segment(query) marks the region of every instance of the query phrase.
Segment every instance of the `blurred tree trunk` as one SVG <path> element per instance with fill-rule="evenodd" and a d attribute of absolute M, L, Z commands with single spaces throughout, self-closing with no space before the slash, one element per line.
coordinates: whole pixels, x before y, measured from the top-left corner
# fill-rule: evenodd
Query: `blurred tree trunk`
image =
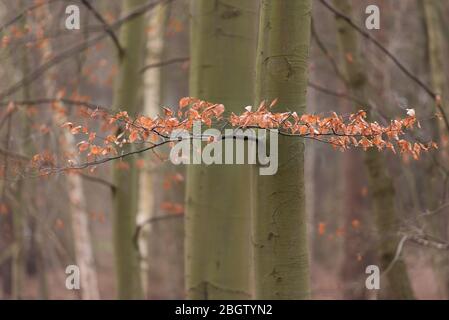
<path fill-rule="evenodd" d="M 80 270 L 80 278 L 81 298 L 87 300 L 98 299 L 100 298 L 93 250 L 90 236 L 89 223 L 89 217 L 87 211 L 85 195 L 81 176 L 76 172 L 68 171 L 65 178 L 69 200 L 68 208 L 70 213 L 71 224 L 75 253 L 75 261 Z M 79 162 L 77 156 L 78 152 L 74 135 L 67 130 L 63 130 L 59 141 L 60 150 L 63 155 L 71 155 L 75 162 Z M 44 85 L 46 92 L 46 96 L 50 98 L 56 98 L 58 94 L 58 89 L 56 86 L 55 73 L 49 72 L 44 79 Z M 53 123 L 56 125 L 67 122 L 67 110 L 62 112 L 52 111 Z M 42 54 L 44 59 L 51 56 L 53 52 L 52 44 L 50 40 L 42 49 Z M 47 14 L 52 20 L 52 14 L 47 10 Z"/>
<path fill-rule="evenodd" d="M 362 258 L 362 252 L 365 253 L 367 248 L 363 246 L 363 240 L 360 229 L 351 227 L 356 223 L 364 221 L 363 213 L 366 212 L 362 197 L 363 180 L 363 176 L 353 172 L 363 172 L 363 164 L 361 154 L 357 154 L 358 150 L 346 151 L 342 165 L 344 173 L 344 179 L 343 183 L 345 188 L 343 208 L 344 208 L 344 214 L 343 219 L 345 227 L 344 240 L 344 259 L 342 263 L 341 275 L 344 286 L 344 290 L 343 295 L 345 299 L 366 299 L 368 293 L 365 289 L 365 282 L 366 276 L 365 271 L 366 265 L 357 259 Z M 353 108 L 344 114 L 353 112 Z"/>
<path fill-rule="evenodd" d="M 377 229 L 380 237 L 379 249 L 381 269 L 383 272 L 389 265 L 395 256 L 398 240 L 397 241 L 398 223 L 395 208 L 394 197 L 395 191 L 392 179 L 388 176 L 386 164 L 382 155 L 377 150 L 369 149 L 366 153 L 365 161 L 368 171 L 369 188 L 372 199 L 372 209 L 376 218 Z M 346 75 L 353 95 L 357 97 L 362 101 L 367 101 L 368 84 L 366 75 L 364 71 L 364 63 L 358 47 L 358 40 L 356 31 L 344 21 L 337 17 L 338 37 L 342 54 L 345 59 Z M 388 281 L 388 285 L 387 289 L 381 291 L 381 297 L 397 299 L 413 299 L 413 293 L 407 272 L 405 262 L 400 257 L 386 275 Z M 334 2 L 339 11 L 349 16 L 352 16 L 352 8 L 349 0 L 335 0 Z"/>
<path fill-rule="evenodd" d="M 11 299 L 13 296 L 13 265 L 15 254 L 17 251 L 17 244 L 15 241 L 14 217 L 17 213 L 12 208 L 10 198 L 10 183 L 8 183 L 8 170 L 9 160 L 6 152 L 2 157 L 2 164 L 1 168 L 2 174 L 0 178 L 0 207 L 1 205 L 0 222 L 0 272 L 2 283 L 3 299 Z M 11 114 L 6 121 L 6 132 L 0 142 L 4 150 L 8 151 L 11 140 L 11 130 L 12 126 L 11 119 Z"/>
<path fill-rule="evenodd" d="M 157 166 L 157 172 L 154 172 L 154 180 L 153 184 L 155 201 L 153 208 L 155 215 L 170 217 L 169 219 L 163 219 L 151 224 L 151 231 L 149 235 L 149 255 L 151 259 L 149 265 L 149 282 L 159 289 L 150 293 L 150 299 L 185 299 L 184 279 L 184 208 L 185 184 L 184 180 L 185 166 L 175 166 L 169 161 L 160 164 L 159 159 L 153 158 L 153 164 Z M 189 53 L 189 0 L 178 0 L 168 4 L 167 12 L 160 23 L 164 23 L 162 55 L 159 57 L 161 62 L 168 61 L 174 58 L 186 57 Z M 181 98 L 189 95 L 188 83 L 189 79 L 188 62 L 163 65 L 160 69 L 160 101 L 159 106 L 169 106 L 175 113 Z M 163 207 L 166 202 L 178 207 L 177 211 L 170 210 Z M 168 147 L 159 149 L 160 154 L 168 154 Z"/>
<path fill-rule="evenodd" d="M 278 172 L 273 176 L 255 176 L 255 190 L 257 197 L 254 219 L 253 232 L 256 299 L 302 299 L 310 297 L 309 280 L 308 249 L 307 245 L 304 176 L 304 141 L 279 135 Z M 257 56 L 256 87 L 256 106 L 263 100 L 270 101 L 279 98 L 275 112 L 295 111 L 300 115 L 305 112 L 311 15 L 311 1 L 307 0 L 264 0 L 262 4 L 259 31 L 259 39 Z"/>
<path fill-rule="evenodd" d="M 20 179 L 17 184 L 17 197 L 19 205 L 17 209 L 17 213 L 14 217 L 14 230 L 17 246 L 17 251 L 15 254 L 13 261 L 13 299 L 20 299 L 22 294 L 23 279 L 25 275 L 25 263 L 24 256 L 25 252 L 24 247 L 25 243 L 23 235 L 24 235 L 24 227 L 27 220 L 27 212 L 30 199 L 27 194 L 28 193 L 27 184 L 24 179 Z M 35 154 L 31 139 L 30 138 L 32 124 L 27 115 L 27 110 L 25 109 L 20 113 L 21 131 L 23 142 L 21 149 L 22 154 L 30 158 Z M 21 69 L 23 75 L 27 74 L 30 70 L 29 65 L 28 52 L 27 48 L 21 52 Z M 22 91 L 22 96 L 23 100 L 30 100 L 30 86 L 24 85 Z M 25 30 L 27 20 L 25 16 L 21 23 L 21 29 Z M 21 6 L 25 4 L 24 0 L 21 0 Z M 33 181 L 28 183 L 34 186 Z"/>
<path fill-rule="evenodd" d="M 189 165 L 187 169 L 186 202 L 186 244 L 186 287 L 188 298 L 195 299 L 246 299 L 251 297 L 250 282 L 250 184 L 250 168 L 246 165 Z M 256 45 L 258 1 L 221 0 L 223 1 L 196 0 L 191 2 L 191 61 L 190 90 L 191 96 L 225 105 L 227 112 L 242 112 L 245 106 L 252 103 L 254 87 L 254 57 Z"/>
<path fill-rule="evenodd" d="M 132 241 L 136 226 L 136 220 L 138 201 L 138 175 L 135 156 L 121 159 L 124 165 L 119 167 L 115 162 L 114 173 L 114 184 L 117 188 L 114 197 L 113 231 L 114 241 L 115 263 L 118 295 L 119 299 L 137 299 L 143 296 L 141 284 L 138 252 L 134 246 Z M 120 41 L 125 53 L 120 57 L 119 74 L 115 82 L 113 107 L 116 112 L 120 110 L 127 111 L 129 115 L 136 116 L 139 111 L 141 79 L 140 69 L 142 68 L 145 40 L 145 16 L 142 15 L 127 22 L 120 30 Z M 122 11 L 126 13 L 133 9 L 145 4 L 146 0 L 125 0 Z M 131 151 L 134 146 L 130 146 L 125 152 Z"/>
<path fill-rule="evenodd" d="M 145 222 L 155 216 L 154 212 L 154 185 L 152 167 L 152 154 L 143 154 L 144 165 L 139 172 L 139 188 L 138 211 L 136 221 L 138 225 L 143 224 L 139 238 L 140 262 L 142 285 L 144 296 L 148 298 L 149 290 L 149 269 L 150 257 L 155 263 L 159 263 L 158 258 L 149 254 L 149 245 L 152 245 L 149 241 L 149 236 L 153 229 L 151 224 Z M 165 5 L 159 5 L 152 11 L 148 27 L 147 37 L 145 66 L 160 62 L 162 56 L 163 42 L 163 38 L 165 27 L 165 21 L 167 9 Z M 146 116 L 155 117 L 160 109 L 160 68 L 152 68 L 145 71 L 144 78 L 144 105 L 143 112 Z M 163 247 L 157 239 L 151 239 L 157 241 L 155 245 Z M 160 288 L 157 286 L 159 292 Z"/>
<path fill-rule="evenodd" d="M 45 253 L 45 247 L 42 234 L 42 228 L 38 225 L 39 221 L 34 220 L 33 218 L 30 229 L 35 231 L 34 238 L 35 238 L 33 243 L 36 248 L 32 251 L 31 249 L 30 252 L 35 252 L 36 268 L 38 276 L 39 288 L 39 299 L 48 300 L 49 296 L 49 287 L 47 273 L 47 265 Z"/>
<path fill-rule="evenodd" d="M 446 110 L 444 90 L 446 78 L 445 80 L 443 49 L 443 38 L 441 28 L 441 21 L 439 20 L 437 2 L 430 0 L 422 0 L 427 32 L 427 45 L 430 69 L 430 76 L 433 90 L 440 96 L 440 102 Z M 438 252 L 432 255 L 437 274 L 439 290 L 443 297 L 447 297 L 449 293 L 449 286 L 448 255 L 443 252 Z M 437 181 L 440 176 L 438 168 L 436 168 L 434 161 L 430 160 L 431 171 L 433 179 L 429 179 L 427 183 L 432 184 L 428 190 L 427 210 L 434 210 L 442 204 L 440 199 L 442 195 L 439 191 L 445 187 L 441 184 L 437 184 Z M 432 234 L 439 239 L 447 239 L 448 218 L 444 215 L 436 215 L 438 216 L 428 218 Z M 435 130 L 433 139 L 436 141 L 441 141 L 441 137 L 448 136 L 447 129 L 436 120 L 434 123 Z M 443 149 L 440 158 L 444 162 L 444 156 L 447 156 L 447 150 Z M 435 106 L 435 113 L 440 112 Z"/>
<path fill-rule="evenodd" d="M 344 233 L 343 244 L 344 256 L 340 272 L 342 281 L 344 286 L 343 295 L 345 299 L 365 299 L 369 296 L 365 286 L 366 273 L 365 275 L 366 262 L 370 259 L 364 255 L 369 252 L 366 247 L 362 246 L 364 242 L 363 236 L 360 228 L 352 228 L 353 224 L 361 222 L 363 226 L 368 224 L 363 223 L 371 217 L 364 217 L 365 208 L 362 194 L 365 178 L 363 174 L 354 174 L 354 172 L 362 173 L 364 169 L 363 160 L 363 155 L 357 150 L 349 150 L 343 154 L 343 162 L 341 165 L 343 173 L 343 184 L 344 188 L 343 212 Z M 348 114 L 354 112 L 354 107 L 352 102 L 343 101 L 341 114 Z M 337 43 L 340 52 L 347 52 L 342 48 L 343 44 L 341 37 L 337 37 Z M 345 69 L 347 57 L 343 56 L 338 62 L 343 64 L 341 69 Z M 345 90 L 353 90 L 350 83 L 346 81 L 345 86 Z M 347 25 L 339 25 L 344 29 Z"/>

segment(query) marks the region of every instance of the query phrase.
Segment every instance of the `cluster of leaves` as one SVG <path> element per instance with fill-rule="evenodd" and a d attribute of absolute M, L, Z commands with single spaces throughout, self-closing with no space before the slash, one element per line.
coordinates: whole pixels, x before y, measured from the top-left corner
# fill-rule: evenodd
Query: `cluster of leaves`
<path fill-rule="evenodd" d="M 376 122 L 367 122 L 367 112 L 362 110 L 344 117 L 333 112 L 329 117 L 322 117 L 318 115 L 304 114 L 300 116 L 295 112 L 273 113 L 267 110 L 275 104 L 274 100 L 268 108 L 263 101 L 255 113 L 249 107 L 246 112 L 238 116 L 234 114 L 231 115 L 230 121 L 233 126 L 265 128 L 268 129 L 279 129 L 281 134 L 306 138 L 314 138 L 317 140 L 330 143 L 335 147 L 341 150 L 346 150 L 352 147 L 360 147 L 366 150 L 369 148 L 377 148 L 378 150 L 389 149 L 395 153 L 397 148 L 401 153 L 413 155 L 414 159 L 418 159 L 422 151 L 427 151 L 431 148 L 437 148 L 437 145 L 433 142 L 426 144 L 418 142 L 413 143 L 403 138 L 406 129 L 413 129 L 415 124 L 420 127 L 413 109 L 409 109 L 405 118 L 392 120 L 389 125 L 383 126 Z"/>
<path fill-rule="evenodd" d="M 333 113 L 329 116 L 306 114 L 299 115 L 295 112 L 272 112 L 273 107 L 277 104 L 275 100 L 268 104 L 264 101 L 253 111 L 251 106 L 246 107 L 244 112 L 240 114 L 231 113 L 226 115 L 224 105 L 213 103 L 190 97 L 180 99 L 178 112 L 163 107 L 163 114 L 155 117 L 139 116 L 133 119 L 125 110 L 112 115 L 103 110 L 87 110 L 87 115 L 92 118 L 102 118 L 107 129 L 112 127 L 115 134 L 110 134 L 100 140 L 98 144 L 99 137 L 86 126 L 76 126 L 69 121 L 61 125 L 73 134 L 84 134 L 87 138 L 78 143 L 78 152 L 87 154 L 87 160 L 95 162 L 100 158 L 113 159 L 126 156 L 124 146 L 128 144 L 149 144 L 153 147 L 176 141 L 170 138 L 174 130 L 180 129 L 191 130 L 195 121 L 199 121 L 204 125 L 208 127 L 220 124 L 220 127 L 244 128 L 254 128 L 271 130 L 276 129 L 282 135 L 304 138 L 309 138 L 328 143 L 341 150 L 346 150 L 352 147 L 364 149 L 375 148 L 379 150 L 388 149 L 395 153 L 412 155 L 414 159 L 418 159 L 421 153 L 437 146 L 433 141 L 426 144 L 408 141 L 405 137 L 405 131 L 419 125 L 413 109 L 409 109 L 405 118 L 392 120 L 389 125 L 381 125 L 376 122 L 369 122 L 365 111 L 361 110 L 356 113 L 343 116 Z M 193 137 L 201 139 L 205 137 Z"/>

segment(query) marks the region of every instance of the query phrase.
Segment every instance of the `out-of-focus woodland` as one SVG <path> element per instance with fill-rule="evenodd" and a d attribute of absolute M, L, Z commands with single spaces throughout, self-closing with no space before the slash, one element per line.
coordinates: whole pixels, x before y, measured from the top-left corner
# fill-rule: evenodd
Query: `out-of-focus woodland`
<path fill-rule="evenodd" d="M 447 89 L 448 85 L 449 1 L 435 0 L 0 0 L 0 298 L 5 299 L 346 299 L 447 299 L 449 295 L 449 138 Z M 131 117 L 161 115 L 170 110 L 177 114 L 182 97 L 193 97 L 224 105 L 227 111 L 242 114 L 247 106 L 258 106 L 261 101 L 278 99 L 274 112 L 347 115 L 365 109 L 368 119 L 384 125 L 413 113 L 420 125 L 405 134 L 410 141 L 438 143 L 438 149 L 422 152 L 417 160 L 407 152 L 354 148 L 342 152 L 331 145 L 310 139 L 279 138 L 279 169 L 275 176 L 257 177 L 250 165 L 173 165 L 168 159 L 169 145 L 76 170 L 65 170 L 73 164 L 85 161 L 79 152 L 88 138 L 90 144 L 107 138 L 114 130 L 108 123 L 90 119 L 95 109 L 112 113 L 126 111 Z M 380 266 L 380 290 L 368 290 L 365 285 L 367 265 Z M 66 268 L 71 264 L 80 268 L 80 290 L 66 289 Z M 380 30 L 368 30 L 365 26 L 369 4 L 380 8 Z M 71 30 L 66 27 L 67 5 L 79 7 L 80 28 Z M 132 152 L 137 146 L 126 146 L 122 152 Z M 97 135 L 82 135 L 85 127 Z"/>

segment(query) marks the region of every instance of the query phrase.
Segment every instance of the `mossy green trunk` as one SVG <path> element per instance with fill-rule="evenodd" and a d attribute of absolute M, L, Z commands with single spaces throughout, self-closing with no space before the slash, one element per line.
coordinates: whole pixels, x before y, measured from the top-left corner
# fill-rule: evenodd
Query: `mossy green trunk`
<path fill-rule="evenodd" d="M 278 170 L 274 176 L 254 176 L 254 189 L 257 195 L 253 220 L 253 239 L 255 274 L 255 295 L 257 299 L 304 299 L 310 297 L 309 280 L 308 251 L 307 245 L 304 176 L 304 141 L 279 135 Z M 262 2 L 257 55 L 256 90 L 256 106 L 263 100 L 271 101 L 278 97 L 278 102 L 273 112 L 295 111 L 300 115 L 306 111 L 306 94 L 311 15 L 311 0 L 266 0 Z"/>
<path fill-rule="evenodd" d="M 187 170 L 186 201 L 186 240 L 185 245 L 186 283 L 187 297 L 193 299 L 246 299 L 251 297 L 250 280 L 250 168 L 246 165 L 190 165 Z M 252 104 L 254 88 L 254 60 L 256 45 L 258 1 L 224 0 L 219 1 L 205 0 L 196 0 L 191 2 L 191 58 L 190 95 L 213 102 L 224 104 L 228 112 L 243 112 L 245 106 Z"/>
<path fill-rule="evenodd" d="M 433 90 L 440 96 L 443 108 L 447 111 L 444 92 L 446 78 L 445 76 L 443 59 L 443 37 L 438 12 L 438 4 L 433 0 L 422 0 L 427 32 L 427 42 L 430 71 L 430 76 Z M 428 210 L 435 210 L 441 203 L 441 192 L 437 192 L 442 189 L 442 185 L 438 185 L 437 181 L 441 180 L 439 176 L 439 171 L 435 164 L 434 158 L 430 161 L 428 170 L 429 174 L 427 183 L 429 187 L 426 206 Z M 437 251 L 433 256 L 433 262 L 435 266 L 437 274 L 440 294 L 446 298 L 449 294 L 449 274 L 448 265 L 449 259 L 448 255 Z M 447 235 L 448 220 L 446 215 L 435 215 L 437 216 L 427 218 L 429 226 L 433 235 L 441 239 L 445 239 Z M 446 129 L 444 125 L 439 125 L 438 121 L 434 121 L 434 140 L 439 141 L 442 136 L 447 135 Z M 444 157 L 447 153 L 447 149 L 442 152 L 441 161 L 444 161 Z M 434 112 L 439 112 L 435 106 Z"/>
<path fill-rule="evenodd" d="M 388 176 L 386 164 L 382 154 L 376 150 L 371 149 L 366 152 L 365 162 L 368 170 L 368 180 L 369 189 L 372 199 L 372 210 L 375 216 L 377 229 L 379 234 L 379 246 L 380 266 L 381 272 L 385 270 L 394 259 L 398 242 L 398 224 L 394 201 L 395 191 L 392 179 Z M 348 82 L 353 95 L 362 101 L 367 101 L 368 82 L 364 69 L 363 60 L 358 47 L 358 40 L 356 31 L 341 19 L 337 18 L 338 38 L 340 49 L 345 60 L 345 69 Z M 413 293 L 404 261 L 400 257 L 386 275 L 388 283 L 380 293 L 380 298 L 407 299 L 413 299 Z M 346 0 L 335 0 L 334 2 L 339 11 L 349 16 L 352 16 L 352 8 L 350 2 Z M 356 106 L 359 108 L 363 106 Z"/>
<path fill-rule="evenodd" d="M 121 160 L 127 164 L 119 167 L 114 164 L 114 183 L 117 187 L 114 197 L 113 229 L 116 273 L 117 279 L 117 290 L 119 299 L 134 299 L 142 297 L 142 290 L 140 280 L 138 254 L 132 240 L 136 225 L 136 221 L 138 190 L 138 177 L 134 157 L 127 157 Z M 140 90 L 142 79 L 139 71 L 142 66 L 145 40 L 145 16 L 140 16 L 126 23 L 120 31 L 120 42 L 125 51 L 119 63 L 119 74 L 115 84 L 114 101 L 114 111 L 125 110 L 134 117 L 139 111 L 140 97 Z M 128 12 L 135 8 L 145 4 L 147 0 L 126 0 L 124 3 L 123 12 Z"/>
<path fill-rule="evenodd" d="M 23 230 L 26 225 L 27 215 L 27 210 L 29 210 L 26 204 L 28 199 L 27 185 L 23 179 L 20 179 L 17 184 L 17 196 L 20 204 L 17 209 L 17 214 L 14 215 L 14 232 L 16 237 L 17 249 L 13 262 L 13 295 L 13 299 L 21 299 L 23 287 L 23 279 L 25 275 L 25 259 L 24 234 Z M 24 141 L 21 146 L 21 153 L 29 157 L 37 153 L 30 138 L 32 123 L 26 113 L 26 110 L 21 110 L 20 119 L 22 126 L 21 130 L 23 141 Z M 28 53 L 26 49 L 21 52 L 21 68 L 23 74 L 27 74 L 30 70 Z M 25 85 L 22 90 L 23 100 L 29 100 L 31 95 L 31 89 L 29 85 Z M 21 28 L 25 31 L 27 20 L 25 17 L 21 23 Z M 34 183 L 30 182 L 29 183 L 33 189 L 35 187 Z M 22 0 L 21 5 L 25 4 L 23 0 Z"/>

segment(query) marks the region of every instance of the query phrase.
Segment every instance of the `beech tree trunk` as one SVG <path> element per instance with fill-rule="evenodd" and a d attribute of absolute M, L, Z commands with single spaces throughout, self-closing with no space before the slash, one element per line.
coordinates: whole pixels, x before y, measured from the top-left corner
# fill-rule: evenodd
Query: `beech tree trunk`
<path fill-rule="evenodd" d="M 251 297 L 250 282 L 250 183 L 250 168 L 246 165 L 189 165 L 187 169 L 186 202 L 186 239 L 185 246 L 186 284 L 187 296 L 191 299 L 246 299 Z M 252 104 L 254 87 L 254 59 L 256 44 L 258 1 L 221 0 L 223 1 L 196 0 L 191 2 L 191 58 L 190 95 L 201 99 L 224 104 L 228 112 L 242 112 L 246 106 Z"/>
<path fill-rule="evenodd" d="M 136 164 L 136 158 L 131 156 L 121 159 L 123 166 L 114 165 L 114 184 L 117 188 L 114 197 L 113 229 L 115 262 L 117 281 L 118 299 L 138 299 L 143 297 L 141 282 L 138 253 L 133 243 L 133 237 L 136 227 L 136 219 L 138 203 L 138 174 Z M 119 74 L 115 82 L 113 107 L 115 111 L 126 110 L 131 116 L 135 116 L 139 112 L 140 90 L 142 80 L 140 70 L 143 64 L 143 59 L 145 40 L 145 16 L 142 15 L 127 22 L 120 30 L 120 43 L 125 51 L 119 62 Z M 125 0 L 122 11 L 126 13 L 145 4 L 147 0 Z M 123 152 L 128 152 L 132 150 L 132 145 Z"/>
<path fill-rule="evenodd" d="M 370 149 L 366 152 L 365 161 L 368 172 L 368 183 L 372 201 L 372 210 L 375 216 L 377 228 L 379 235 L 379 245 L 380 267 L 382 273 L 390 264 L 395 256 L 398 243 L 398 224 L 394 200 L 395 191 L 392 179 L 388 176 L 387 169 L 383 155 L 376 150 Z M 362 101 L 368 101 L 367 97 L 368 86 L 367 77 L 364 71 L 364 63 L 358 45 L 358 39 L 356 31 L 344 21 L 337 17 L 338 39 L 342 55 L 345 59 L 346 76 L 353 95 Z M 413 293 L 404 260 L 399 258 L 386 275 L 388 286 L 380 292 L 380 296 L 384 298 L 401 299 L 413 299 Z M 349 0 L 335 0 L 334 3 L 338 10 L 349 16 L 352 16 L 352 8 Z"/>
<path fill-rule="evenodd" d="M 447 113 L 447 108 L 445 100 L 446 96 L 444 93 L 446 79 L 444 69 L 444 61 L 442 44 L 444 43 L 441 30 L 441 24 L 438 13 L 438 5 L 435 1 L 429 0 L 422 0 L 422 7 L 423 5 L 427 32 L 427 47 L 430 69 L 430 77 L 433 90 L 440 96 L 440 102 Z M 449 257 L 447 253 L 442 252 L 438 252 L 432 255 L 438 279 L 438 285 L 440 293 L 443 297 L 447 297 L 449 293 L 449 272 L 447 267 L 449 262 Z M 444 189 L 443 185 L 438 185 L 437 182 L 440 172 L 436 167 L 434 161 L 430 160 L 429 166 L 430 175 L 427 183 L 431 184 L 428 194 L 427 210 L 433 210 L 441 205 L 441 192 L 437 191 Z M 447 238 L 448 219 L 444 214 L 428 218 L 428 224 L 433 235 L 441 239 Z M 441 141 L 441 137 L 448 134 L 445 126 L 438 121 L 434 121 L 435 129 L 433 140 L 437 141 Z M 440 158 L 443 162 L 446 155 L 447 157 L 447 150 L 443 149 L 440 153 Z M 440 112 L 435 105 L 435 113 Z"/>
<path fill-rule="evenodd" d="M 304 141 L 279 135 L 278 172 L 271 176 L 256 176 L 254 188 L 257 198 L 253 219 L 253 238 L 255 277 L 255 298 L 260 299 L 304 299 L 310 297 L 308 251 L 306 229 L 304 173 Z M 311 15 L 311 1 L 307 0 L 262 0 L 257 57 L 256 86 L 256 106 L 263 100 L 270 102 L 275 99 L 279 99 L 274 112 L 296 111 L 300 116 L 306 109 L 307 76 Z"/>

